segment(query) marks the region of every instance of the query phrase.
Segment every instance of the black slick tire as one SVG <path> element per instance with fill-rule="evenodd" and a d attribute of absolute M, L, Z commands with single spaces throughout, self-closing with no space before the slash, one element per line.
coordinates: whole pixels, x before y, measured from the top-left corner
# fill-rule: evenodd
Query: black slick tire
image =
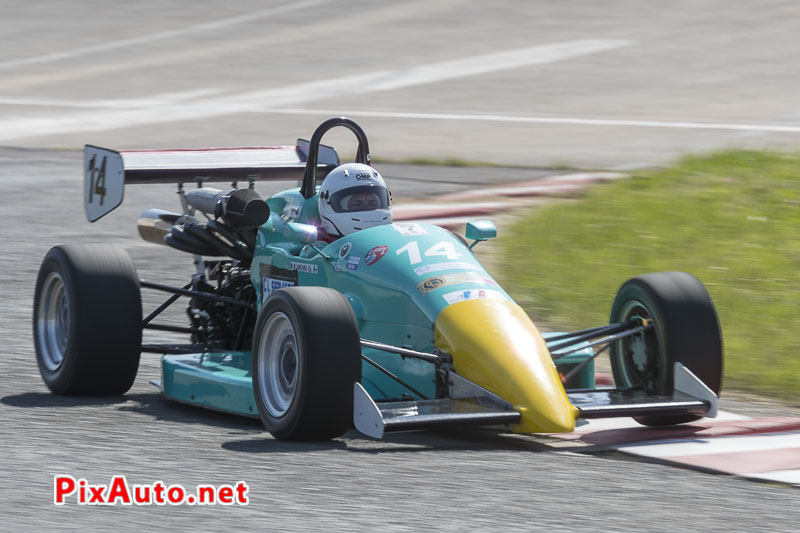
<path fill-rule="evenodd" d="M 610 351 L 611 365 L 615 382 L 619 388 L 641 388 L 655 394 L 671 394 L 674 385 L 673 370 L 675 362 L 680 362 L 718 395 L 721 389 L 723 369 L 723 345 L 717 313 L 708 291 L 696 277 L 684 272 L 662 272 L 642 275 L 627 281 L 618 292 L 612 308 L 610 323 L 625 322 L 637 317 L 652 320 L 653 328 L 643 334 L 623 339 L 612 344 Z M 650 426 L 663 426 L 689 422 L 700 418 L 694 415 L 654 416 L 634 417 L 637 422 Z"/>
<path fill-rule="evenodd" d="M 340 436 L 352 426 L 354 384 L 361 380 L 361 356 L 358 326 L 353 310 L 343 295 L 332 289 L 321 287 L 291 287 L 274 291 L 263 305 L 256 323 L 253 346 L 253 382 L 254 394 L 259 413 L 266 428 L 276 439 L 313 441 L 331 439 Z"/>
<path fill-rule="evenodd" d="M 104 245 L 62 245 L 54 247 L 45 255 L 38 274 L 34 298 L 33 329 L 37 363 L 45 384 L 54 394 L 69 395 L 122 395 L 131 388 L 137 374 L 141 350 L 142 330 L 142 309 L 139 283 L 135 268 L 127 253 L 121 248 Z"/>

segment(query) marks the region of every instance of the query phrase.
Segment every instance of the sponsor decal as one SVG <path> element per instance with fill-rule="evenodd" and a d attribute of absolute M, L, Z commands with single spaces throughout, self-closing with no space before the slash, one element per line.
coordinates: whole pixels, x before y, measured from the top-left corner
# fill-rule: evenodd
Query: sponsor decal
<path fill-rule="evenodd" d="M 355 175 L 357 181 L 358 180 L 370 180 L 372 179 L 372 175 L 368 173 L 359 173 Z"/>
<path fill-rule="evenodd" d="M 339 259 L 344 259 L 349 253 L 351 249 L 352 243 L 348 242 L 341 246 L 339 250 Z"/>
<path fill-rule="evenodd" d="M 490 278 L 486 277 L 474 272 L 461 272 L 441 275 L 429 278 L 417 284 L 417 290 L 424 295 L 436 289 L 449 285 L 469 283 L 476 283 L 494 285 L 498 284 Z"/>
<path fill-rule="evenodd" d="M 318 274 L 318 266 L 314 264 L 307 263 L 291 262 L 290 264 L 291 270 L 301 272 L 313 274 Z"/>
<path fill-rule="evenodd" d="M 474 289 L 470 290 L 455 291 L 442 295 L 448 304 L 453 304 L 462 301 L 474 299 L 492 299 L 505 300 L 506 298 L 501 292 L 488 289 Z"/>
<path fill-rule="evenodd" d="M 388 246 L 383 245 L 379 245 L 374 247 L 366 253 L 365 258 L 365 264 L 369 266 L 375 263 L 381 259 L 388 251 Z"/>
<path fill-rule="evenodd" d="M 334 265 L 334 271 L 339 272 L 343 271 L 342 270 L 342 265 L 337 263 L 337 264 Z"/>
<path fill-rule="evenodd" d="M 350 258 L 349 256 L 347 263 L 346 268 L 350 270 L 357 270 L 358 266 L 360 262 L 361 258 L 357 256 L 351 256 Z"/>
<path fill-rule="evenodd" d="M 301 205 L 295 204 L 289 204 L 285 205 L 281 215 L 282 220 L 296 220 L 300 215 L 301 209 Z"/>
<path fill-rule="evenodd" d="M 407 237 L 414 236 L 425 235 L 429 235 L 426 229 L 420 225 L 415 223 L 394 223 L 391 227 L 402 235 Z"/>
<path fill-rule="evenodd" d="M 276 290 L 283 288 L 290 287 L 295 285 L 295 283 L 288 281 L 272 278 L 266 277 L 262 279 L 262 286 L 266 288 L 268 294 Z"/>
<path fill-rule="evenodd" d="M 286 287 L 295 286 L 298 284 L 298 276 L 296 271 L 291 270 L 278 267 L 261 262 L 259 269 L 262 284 L 261 291 L 262 303 L 266 300 L 270 293 L 275 290 Z"/>
<path fill-rule="evenodd" d="M 439 263 L 431 264 L 415 268 L 414 271 L 419 277 L 433 272 L 438 272 L 446 270 L 482 270 L 482 268 L 478 265 L 465 262 L 443 262 Z"/>
<path fill-rule="evenodd" d="M 431 277 L 418 284 L 417 285 L 417 289 L 420 293 L 424 295 L 431 291 L 446 285 L 445 279 L 438 277 Z"/>

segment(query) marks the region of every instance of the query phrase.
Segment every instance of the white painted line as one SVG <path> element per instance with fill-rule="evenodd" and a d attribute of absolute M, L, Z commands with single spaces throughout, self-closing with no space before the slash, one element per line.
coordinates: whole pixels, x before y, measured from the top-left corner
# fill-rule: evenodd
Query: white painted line
<path fill-rule="evenodd" d="M 291 86 L 259 90 L 231 96 L 201 99 L 186 103 L 163 107 L 99 111 L 88 115 L 84 112 L 68 113 L 58 116 L 20 116 L 0 121 L 0 141 L 28 137 L 35 137 L 83 131 L 100 131 L 135 126 L 214 117 L 238 113 L 271 112 L 277 108 L 320 100 L 403 88 L 527 66 L 550 63 L 630 45 L 630 41 L 612 40 L 580 40 L 570 42 L 536 46 L 402 69 L 377 71 L 298 84 Z M 342 115 L 340 110 L 331 115 Z"/>
<path fill-rule="evenodd" d="M 176 30 L 172 30 L 94 45 L 37 56 L 0 62 L 0 70 L 17 67 L 63 60 L 99 52 L 105 52 L 135 45 L 149 43 L 196 33 L 211 31 L 257 20 L 330 2 L 332 0 L 308 0 L 303 2 L 295 2 L 238 16 L 195 25 Z"/>
<path fill-rule="evenodd" d="M 723 422 L 730 421 L 749 420 L 751 417 L 730 412 L 720 410 L 715 418 L 702 418 L 699 422 Z"/>
<path fill-rule="evenodd" d="M 800 485 L 800 470 L 794 469 L 796 470 L 782 470 L 760 473 L 749 473 L 741 474 L 741 476 L 749 479 L 753 479 Z"/>
<path fill-rule="evenodd" d="M 47 98 L 36 98 L 0 97 L 0 105 L 39 107 L 54 107 L 99 109 L 103 108 L 114 109 L 128 109 L 135 110 L 179 104 L 195 99 L 213 96 L 221 93 L 222 89 L 208 88 L 171 93 L 157 94 L 149 97 L 137 99 L 104 99 L 82 100 L 67 100 Z"/>
<path fill-rule="evenodd" d="M 324 115 L 339 114 L 359 118 L 390 118 L 420 120 L 463 121 L 552 124 L 593 126 L 636 127 L 682 129 L 717 130 L 752 131 L 790 133 L 800 133 L 800 126 L 790 126 L 767 124 L 755 124 L 671 121 L 586 118 L 524 116 L 500 114 L 462 113 L 441 113 L 386 111 L 286 108 L 268 110 L 269 114 Z"/>
<path fill-rule="evenodd" d="M 633 43 L 626 40 L 580 40 L 570 42 L 542 45 L 476 56 L 415 67 L 398 71 L 388 72 L 380 76 L 374 76 L 369 82 L 369 92 L 391 90 L 454 79 L 535 65 L 546 64 L 628 46 Z"/>
<path fill-rule="evenodd" d="M 758 451 L 765 451 L 790 448 L 797 448 L 800 455 L 800 431 L 778 433 L 748 435 L 742 436 L 723 436 L 703 438 L 674 439 L 616 446 L 612 447 L 617 450 L 642 456 L 657 458 L 664 458 L 697 455 Z"/>

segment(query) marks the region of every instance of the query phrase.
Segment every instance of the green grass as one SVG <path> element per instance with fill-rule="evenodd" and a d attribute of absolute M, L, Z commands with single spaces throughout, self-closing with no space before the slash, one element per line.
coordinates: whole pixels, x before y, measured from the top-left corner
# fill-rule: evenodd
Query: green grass
<path fill-rule="evenodd" d="M 668 169 L 634 174 L 633 178 L 591 188 L 580 200 L 560 202 L 532 211 L 515 223 L 500 244 L 505 260 L 499 275 L 511 294 L 538 321 L 551 328 L 575 329 L 607 323 L 615 292 L 625 280 L 644 272 L 680 270 L 692 273 L 705 284 L 717 305 L 725 347 L 725 389 L 747 391 L 800 402 L 800 154 L 745 151 L 729 151 L 701 157 L 687 157 Z"/>

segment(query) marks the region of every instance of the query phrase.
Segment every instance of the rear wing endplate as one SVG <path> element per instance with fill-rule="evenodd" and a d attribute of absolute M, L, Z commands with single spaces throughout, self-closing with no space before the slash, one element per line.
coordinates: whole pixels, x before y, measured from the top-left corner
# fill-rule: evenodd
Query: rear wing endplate
<path fill-rule="evenodd" d="M 303 178 L 309 151 L 309 141 L 298 139 L 296 146 L 224 148 L 117 151 L 86 144 L 84 154 L 84 203 L 87 219 L 92 223 L 122 204 L 125 184 L 201 183 L 214 182 L 298 181 Z M 332 147 L 320 145 L 317 166 L 317 177 L 322 178 L 340 163 L 338 155 Z"/>

